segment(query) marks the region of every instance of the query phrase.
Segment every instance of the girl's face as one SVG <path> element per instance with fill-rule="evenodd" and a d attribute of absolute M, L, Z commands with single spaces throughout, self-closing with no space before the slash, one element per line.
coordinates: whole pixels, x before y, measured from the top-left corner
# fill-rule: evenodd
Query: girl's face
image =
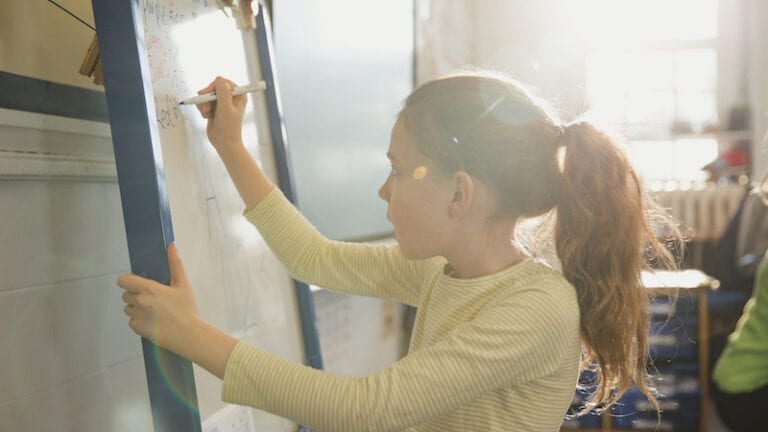
<path fill-rule="evenodd" d="M 439 173 L 435 164 L 417 150 L 413 137 L 398 120 L 392 130 L 390 146 L 387 154 L 392 166 L 389 175 L 379 191 L 379 196 L 388 203 L 387 216 L 395 228 L 394 238 L 398 241 L 404 257 L 411 259 L 425 259 L 442 254 L 448 240 L 449 203 L 453 193 L 449 178 Z"/>

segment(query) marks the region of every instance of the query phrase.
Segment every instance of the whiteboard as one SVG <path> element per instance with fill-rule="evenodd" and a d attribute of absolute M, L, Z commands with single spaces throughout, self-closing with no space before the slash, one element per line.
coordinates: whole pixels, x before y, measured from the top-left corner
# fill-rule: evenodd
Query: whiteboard
<path fill-rule="evenodd" d="M 254 228 L 242 217 L 243 205 L 222 163 L 208 142 L 205 133 L 205 123 L 194 107 L 180 107 L 179 101 L 195 94 L 217 75 L 224 75 L 238 83 L 246 83 L 257 78 L 254 65 L 257 54 L 249 44 L 255 37 L 252 30 L 239 31 L 235 20 L 218 8 L 216 2 L 201 0 L 142 0 L 133 2 L 137 37 L 141 37 L 139 55 L 142 66 L 142 82 L 151 112 L 149 125 L 134 125 L 139 129 L 149 127 L 153 142 L 159 138 L 161 154 L 154 157 L 163 172 L 175 239 L 195 293 L 202 318 L 220 329 L 288 359 L 303 362 L 302 339 L 292 281 Z M 275 171 L 262 128 L 256 127 L 263 115 L 253 108 L 262 105 L 261 94 L 253 94 L 246 112 L 243 136 L 247 148 L 268 174 Z M 195 366 L 195 378 L 201 418 L 205 420 L 226 406 L 220 401 L 221 381 Z M 119 103 L 122 83 L 111 81 L 105 66 L 106 88 L 113 134 L 118 126 L 122 128 Z M 294 430 L 292 422 L 254 410 L 255 425 L 264 430 Z M 132 185 L 125 185 L 118 160 L 118 175 L 122 190 Z M 96 7 L 97 28 L 99 28 L 99 14 Z"/>
<path fill-rule="evenodd" d="M 356 0 L 282 0 L 274 2 L 274 33 L 277 70 L 283 92 L 282 99 L 291 152 L 290 161 L 296 186 L 298 205 L 302 212 L 323 234 L 333 239 L 352 240 L 379 238 L 391 235 L 392 228 L 386 217 L 386 205 L 376 193 L 388 175 L 389 162 L 386 156 L 391 129 L 404 100 L 413 87 L 414 25 L 413 0 L 364 1 Z"/>

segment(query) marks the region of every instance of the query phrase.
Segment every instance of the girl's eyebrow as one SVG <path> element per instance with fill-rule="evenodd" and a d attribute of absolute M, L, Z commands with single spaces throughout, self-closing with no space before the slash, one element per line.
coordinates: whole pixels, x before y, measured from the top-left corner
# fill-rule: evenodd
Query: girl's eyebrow
<path fill-rule="evenodd" d="M 397 159 L 391 152 L 387 152 L 386 156 L 392 161 L 396 162 L 397 160 Z"/>

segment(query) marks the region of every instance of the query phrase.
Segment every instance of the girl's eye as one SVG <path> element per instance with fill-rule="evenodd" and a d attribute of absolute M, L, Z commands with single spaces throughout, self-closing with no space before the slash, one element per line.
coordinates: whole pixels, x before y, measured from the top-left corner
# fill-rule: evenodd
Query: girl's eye
<path fill-rule="evenodd" d="M 391 170 L 390 171 L 392 176 L 396 176 L 398 172 L 397 168 L 393 166 L 390 166 Z"/>

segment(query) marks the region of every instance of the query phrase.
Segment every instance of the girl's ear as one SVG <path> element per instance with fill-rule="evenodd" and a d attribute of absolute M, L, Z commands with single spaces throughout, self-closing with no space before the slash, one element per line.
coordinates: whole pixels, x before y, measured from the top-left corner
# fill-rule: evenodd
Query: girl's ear
<path fill-rule="evenodd" d="M 476 186 L 474 178 L 471 175 L 464 171 L 458 171 L 452 175 L 451 179 L 453 187 L 453 193 L 449 205 L 449 214 L 454 217 L 460 217 L 466 214 L 470 208 L 475 197 L 475 190 Z"/>

